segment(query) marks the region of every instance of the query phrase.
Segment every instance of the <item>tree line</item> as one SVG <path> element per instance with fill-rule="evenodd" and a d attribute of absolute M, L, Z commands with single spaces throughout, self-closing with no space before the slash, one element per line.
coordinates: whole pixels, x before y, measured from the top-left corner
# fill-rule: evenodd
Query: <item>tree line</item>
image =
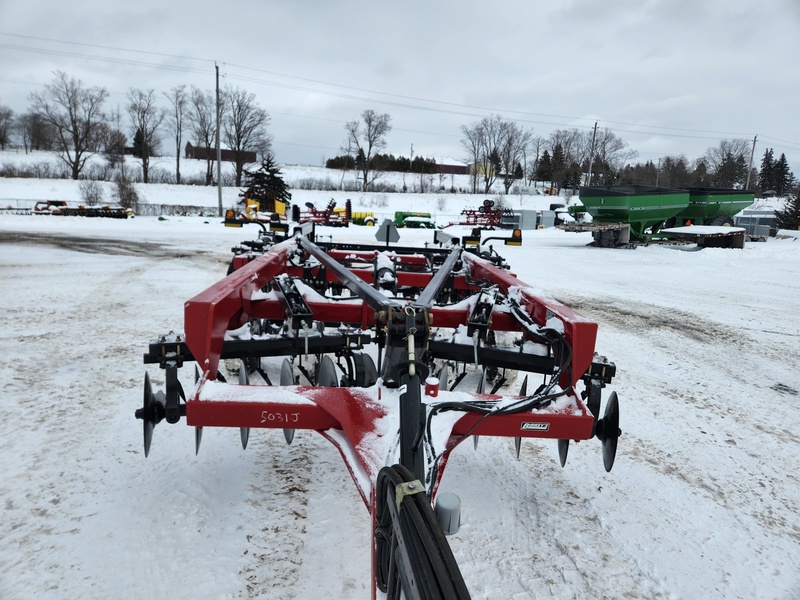
<path fill-rule="evenodd" d="M 682 154 L 665 156 L 656 161 L 632 162 L 639 154 L 609 128 L 586 130 L 576 128 L 558 129 L 543 137 L 511 120 L 494 115 L 461 127 L 461 145 L 470 169 L 470 191 L 487 195 L 499 180 L 507 194 L 514 183 L 548 182 L 554 190 L 574 189 L 582 185 L 620 185 L 639 184 L 666 187 L 706 187 L 729 188 L 748 186 L 764 192 L 773 189 L 779 196 L 790 192 L 797 183 L 784 154 L 775 159 L 773 148 L 767 148 L 758 169 L 750 166 L 750 141 L 741 139 L 724 139 L 693 161 Z M 140 160 L 143 182 L 149 182 L 150 159 L 158 155 L 160 142 L 165 134 L 175 145 L 175 180 L 181 183 L 180 160 L 183 135 L 188 132 L 197 146 L 216 147 L 217 98 L 210 92 L 180 85 L 158 96 L 154 90 L 129 89 L 126 106 L 106 110 L 107 90 L 87 85 L 58 71 L 51 82 L 30 95 L 30 111 L 17 116 L 7 107 L 0 106 L 0 147 L 4 148 L 15 131 L 26 149 L 55 151 L 69 168 L 72 178 L 78 180 L 90 155 L 101 153 L 125 178 L 123 155 L 130 152 Z M 354 171 L 363 192 L 371 189 L 383 171 L 427 173 L 436 172 L 436 161 L 418 156 L 409 158 L 383 153 L 392 127 L 390 115 L 366 109 L 358 118 L 345 123 L 345 141 L 339 154 L 326 162 L 328 168 Z M 272 138 L 266 130 L 271 117 L 258 105 L 255 95 L 237 87 L 225 86 L 220 96 L 221 126 L 219 134 L 223 143 L 232 151 L 236 186 L 241 186 L 245 165 L 245 154 L 255 150 L 262 160 L 271 153 Z M 213 184 L 215 159 L 209 152 L 206 159 L 205 184 Z"/>
<path fill-rule="evenodd" d="M 164 136 L 175 145 L 175 181 L 181 183 L 180 162 L 183 142 L 187 133 L 196 146 L 215 148 L 218 132 L 222 142 L 231 152 L 237 186 L 241 185 L 247 155 L 254 151 L 263 158 L 271 153 L 272 139 L 267 129 L 271 116 L 257 104 L 255 95 L 239 87 L 227 86 L 220 92 L 219 107 L 214 93 L 191 86 L 179 85 L 159 95 L 154 89 L 129 89 L 124 106 L 107 107 L 108 91 L 103 87 L 87 86 L 80 80 L 58 70 L 49 84 L 29 95 L 29 110 L 17 116 L 9 107 L 0 106 L 0 148 L 5 149 L 15 132 L 25 151 L 42 150 L 55 152 L 67 167 L 72 179 L 79 180 L 90 156 L 101 154 L 111 167 L 119 170 L 116 177 L 128 180 L 123 156 L 130 153 L 140 161 L 143 183 L 149 183 L 151 159 L 159 155 L 161 142 Z M 205 177 L 206 186 L 213 184 L 215 157 L 208 153 Z M 217 108 L 220 112 L 220 128 L 217 132 Z"/>
<path fill-rule="evenodd" d="M 402 156 L 396 157 L 392 154 L 377 154 L 371 158 L 369 168 L 381 171 L 421 174 L 433 174 L 437 172 L 437 164 L 435 159 L 417 156 L 412 159 Z M 325 167 L 331 169 L 362 170 L 366 160 L 363 153 L 359 151 L 354 157 L 343 154 L 326 160 Z"/>
<path fill-rule="evenodd" d="M 639 154 L 609 128 L 586 130 L 575 128 L 554 130 L 545 138 L 511 120 L 494 115 L 461 127 L 461 142 L 470 170 L 470 185 L 472 193 L 488 194 L 499 180 L 507 194 L 514 182 L 548 182 L 557 193 L 564 189 L 576 190 L 582 185 L 628 185 L 635 184 L 677 188 L 695 187 L 736 188 L 748 187 L 762 191 L 774 190 L 779 196 L 790 192 L 797 183 L 784 154 L 775 160 L 772 147 L 766 149 L 760 169 L 750 168 L 751 141 L 741 139 L 727 139 L 710 148 L 698 159 L 691 161 L 684 155 L 667 155 L 656 161 L 632 162 Z M 363 190 L 367 190 L 384 170 L 409 172 L 409 159 L 380 154 L 391 128 L 391 116 L 366 109 L 360 119 L 346 123 L 346 143 L 340 155 L 328 161 L 326 166 L 343 170 L 355 169 L 359 174 Z M 411 166 L 411 172 L 422 172 L 426 165 Z M 435 170 L 435 161 L 431 161 L 430 168 Z"/>

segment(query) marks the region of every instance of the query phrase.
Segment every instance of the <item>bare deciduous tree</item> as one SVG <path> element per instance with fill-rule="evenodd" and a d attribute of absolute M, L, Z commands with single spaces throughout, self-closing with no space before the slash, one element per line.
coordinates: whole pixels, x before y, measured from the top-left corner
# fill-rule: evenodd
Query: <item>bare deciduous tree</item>
<path fill-rule="evenodd" d="M 715 147 L 708 148 L 704 156 L 706 166 L 710 172 L 718 172 L 720 168 L 726 160 L 729 154 L 735 159 L 739 157 L 749 157 L 751 141 L 743 139 L 724 139 Z"/>
<path fill-rule="evenodd" d="M 35 112 L 28 112 L 18 116 L 15 121 L 15 129 L 23 144 L 24 149 L 26 153 L 33 150 L 40 150 L 51 151 L 55 146 L 55 136 L 53 127 L 43 119 L 41 115 Z"/>
<path fill-rule="evenodd" d="M 526 175 L 528 183 L 535 181 L 536 177 L 535 177 L 542 151 L 545 147 L 546 141 L 542 136 L 532 136 L 529 142 L 526 152 L 528 153 L 527 164 L 527 171 Z"/>
<path fill-rule="evenodd" d="M 464 136 L 461 141 L 462 145 L 467 152 L 468 162 L 470 165 L 470 181 L 471 193 L 477 193 L 477 189 L 481 157 L 483 133 L 480 121 L 469 126 L 462 126 L 461 130 Z"/>
<path fill-rule="evenodd" d="M 481 121 L 462 127 L 462 133 L 466 136 L 462 140 L 462 145 L 470 154 L 473 172 L 473 192 L 477 192 L 477 183 L 480 178 L 483 182 L 483 193 L 488 193 L 496 178 L 498 165 L 495 164 L 498 158 L 499 122 L 502 118 L 498 116 L 484 117 Z"/>
<path fill-rule="evenodd" d="M 498 115 L 492 115 L 470 125 L 461 127 L 463 137 L 461 142 L 468 154 L 472 167 L 472 185 L 473 193 L 477 193 L 477 182 L 480 177 L 483 183 L 483 193 L 488 194 L 500 173 L 503 172 L 503 183 L 507 194 L 512 184 L 516 166 L 524 160 L 525 152 L 533 135 L 531 131 L 524 131 L 517 123 L 505 119 Z"/>
<path fill-rule="evenodd" d="M 550 135 L 549 142 L 549 148 L 552 154 L 555 150 L 556 145 L 560 145 L 564 154 L 564 160 L 567 165 L 574 163 L 583 164 L 588 160 L 590 154 L 591 144 L 592 132 L 587 130 L 585 131 L 575 128 L 569 129 L 561 129 L 553 131 Z"/>
<path fill-rule="evenodd" d="M 130 88 L 128 95 L 128 103 L 127 108 L 134 138 L 134 147 L 142 166 L 142 183 L 149 183 L 149 170 L 151 157 L 157 153 L 160 140 L 158 132 L 165 117 L 165 111 L 155 104 L 155 91 L 151 89 L 146 91 Z"/>
<path fill-rule="evenodd" d="M 500 131 L 499 147 L 498 150 L 500 157 L 503 176 L 503 183 L 506 195 L 513 183 L 517 166 L 523 162 L 526 148 L 528 147 L 533 136 L 532 130 L 523 130 L 516 122 L 505 120 L 499 123 Z"/>
<path fill-rule="evenodd" d="M 126 177 L 125 166 L 125 149 L 127 142 L 127 138 L 122 130 L 122 117 L 119 105 L 108 113 L 107 117 L 108 121 L 105 128 L 106 132 L 103 150 L 103 155 L 111 168 L 119 168 L 121 177 Z"/>
<path fill-rule="evenodd" d="M 179 85 L 172 88 L 169 92 L 163 93 L 169 103 L 169 107 L 167 111 L 171 132 L 175 141 L 176 163 L 176 183 L 181 185 L 180 161 L 182 140 L 182 136 L 185 126 L 188 99 L 185 85 Z"/>
<path fill-rule="evenodd" d="M 636 157 L 638 153 L 628 147 L 627 143 L 606 127 L 597 131 L 594 146 L 594 152 L 592 170 L 592 181 L 588 182 L 591 186 L 597 179 L 603 184 L 609 184 L 613 183 L 612 179 L 625 167 L 626 163 Z"/>
<path fill-rule="evenodd" d="M 6 146 L 10 144 L 14 121 L 14 111 L 9 107 L 0 105 L 0 149 L 5 150 Z"/>
<path fill-rule="evenodd" d="M 361 169 L 362 177 L 362 191 L 367 191 L 369 187 L 377 178 L 380 174 L 380 170 L 374 164 L 373 157 L 381 150 L 386 147 L 386 136 L 392 129 L 390 114 L 380 114 L 371 109 L 367 109 L 362 112 L 360 120 L 349 121 L 345 125 L 348 141 L 348 145 L 352 145 L 360 158 L 357 162 L 357 166 Z"/>
<path fill-rule="evenodd" d="M 187 116 L 189 122 L 194 145 L 198 147 L 202 145 L 207 149 L 205 185 L 212 185 L 214 171 L 213 166 L 215 158 L 210 149 L 215 146 L 216 130 L 216 100 L 210 92 L 205 92 L 193 86 L 189 99 Z"/>
<path fill-rule="evenodd" d="M 270 119 L 268 113 L 258 106 L 255 95 L 239 87 L 226 87 L 223 94 L 223 103 L 225 107 L 225 115 L 221 122 L 224 141 L 233 154 L 233 161 L 235 172 L 235 183 L 237 187 L 242 185 L 242 177 L 247 160 L 246 153 L 255 152 L 265 158 L 270 153 L 271 141 L 266 129 Z"/>
<path fill-rule="evenodd" d="M 357 154 L 357 150 L 351 138 L 348 136 L 346 140 L 346 145 L 340 148 L 340 154 L 344 155 L 348 158 L 344 162 L 342 170 L 342 176 L 340 182 L 340 189 L 345 190 L 344 181 L 345 176 L 350 165 L 354 165 L 353 157 Z M 354 169 L 356 176 L 355 182 L 357 183 L 357 177 L 358 171 Z M 404 174 L 404 192 L 405 190 L 405 172 Z"/>
<path fill-rule="evenodd" d="M 80 80 L 68 77 L 64 72 L 57 71 L 52 82 L 45 85 L 44 91 L 31 93 L 30 97 L 34 111 L 40 115 L 42 119 L 52 127 L 56 135 L 56 152 L 71 170 L 71 175 L 74 180 L 78 179 L 88 158 L 93 154 L 104 122 L 103 105 L 109 94 L 104 87 L 85 88 Z"/>

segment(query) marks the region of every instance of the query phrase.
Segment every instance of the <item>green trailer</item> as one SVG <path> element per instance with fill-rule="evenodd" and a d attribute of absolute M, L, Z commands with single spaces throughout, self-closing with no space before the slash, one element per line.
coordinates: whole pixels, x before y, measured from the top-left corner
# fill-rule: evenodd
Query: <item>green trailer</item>
<path fill-rule="evenodd" d="M 436 227 L 431 214 L 426 212 L 400 211 L 394 212 L 394 225 L 399 228 L 412 228 L 435 229 Z"/>
<path fill-rule="evenodd" d="M 754 203 L 754 192 L 747 190 L 708 188 L 697 187 L 699 188 L 687 188 L 689 195 L 689 204 L 686 209 L 682 211 L 668 221 L 665 226 L 668 227 L 684 225 L 688 223 L 698 225 L 729 226 L 734 224 L 733 217 L 740 212 Z"/>
<path fill-rule="evenodd" d="M 594 223 L 627 223 L 630 227 L 630 232 L 633 237 L 639 239 L 645 239 L 645 230 L 650 229 L 652 233 L 656 233 L 662 224 L 688 208 L 691 194 L 686 190 L 639 185 L 625 185 L 623 186 L 585 186 L 580 188 L 580 198 L 583 206 L 570 206 L 571 213 L 586 212 L 592 216 Z"/>

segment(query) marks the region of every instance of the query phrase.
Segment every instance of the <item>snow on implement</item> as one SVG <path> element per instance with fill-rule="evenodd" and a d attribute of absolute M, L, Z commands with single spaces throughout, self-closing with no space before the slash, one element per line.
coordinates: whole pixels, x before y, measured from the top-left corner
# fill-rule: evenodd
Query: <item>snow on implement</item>
<path fill-rule="evenodd" d="M 570 440 L 600 439 L 605 470 L 611 470 L 620 433 L 617 394 L 611 392 L 601 417 L 601 391 L 615 374 L 615 365 L 594 352 L 597 326 L 557 301 L 543 297 L 509 272 L 506 263 L 487 243 L 462 246 L 459 239 L 439 231 L 427 247 L 388 246 L 398 234 L 387 221 L 375 237 L 386 244 L 368 245 L 316 241 L 311 223 L 285 236 L 286 226 L 263 234 L 234 257 L 231 274 L 185 303 L 185 333 L 164 335 L 151 342 L 144 361 L 165 368 L 166 390 L 154 392 L 146 373 L 143 404 L 135 416 L 143 421 L 145 457 L 149 454 L 154 428 L 162 420 L 194 426 L 197 450 L 205 427 L 239 427 L 244 448 L 253 428 L 282 428 L 287 443 L 292 443 L 297 429 L 316 430 L 338 449 L 374 522 L 372 598 L 469 599 L 469 594 L 445 536 L 458 530 L 460 501 L 453 494 L 437 493 L 451 451 L 471 436 L 512 436 L 518 458 L 523 437 L 557 439 L 560 462 L 565 465 Z M 191 360 L 195 362 L 195 385 L 189 389 L 178 382 L 178 369 Z M 225 376 L 239 371 L 236 382 L 228 383 Z M 517 231 L 505 243 L 519 244 Z M 535 375 L 541 383 L 528 384 Z M 502 394 L 512 384 L 515 392 Z"/>
<path fill-rule="evenodd" d="M 88 217 L 131 218 L 134 216 L 132 209 L 119 206 L 99 205 L 92 206 L 84 205 L 74 205 L 62 200 L 37 201 L 32 211 L 33 215 L 83 216 Z"/>

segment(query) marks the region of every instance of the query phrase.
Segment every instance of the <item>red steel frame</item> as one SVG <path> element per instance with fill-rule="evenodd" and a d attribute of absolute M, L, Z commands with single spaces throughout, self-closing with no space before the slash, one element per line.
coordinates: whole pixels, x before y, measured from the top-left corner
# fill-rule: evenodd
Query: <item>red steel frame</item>
<path fill-rule="evenodd" d="M 392 412 L 387 402 L 399 400 L 399 392 L 381 388 L 379 384 L 370 388 L 337 388 L 296 386 L 228 385 L 215 381 L 226 330 L 237 328 L 249 318 L 284 319 L 284 309 L 279 300 L 251 300 L 253 293 L 282 273 L 302 275 L 302 270 L 287 261 L 295 243 L 291 240 L 275 246 L 185 303 L 185 341 L 204 374 L 186 402 L 186 419 L 189 426 L 310 429 L 319 432 L 337 447 L 373 519 L 375 514 L 374 484 L 386 455 L 375 452 L 376 438 L 382 437 L 375 424 Z M 530 286 L 489 262 L 464 251 L 461 257 L 473 281 L 488 280 L 505 294 L 513 293 L 522 309 L 539 325 L 556 316 L 562 323 L 565 337 L 572 347 L 571 382 L 565 370 L 559 383 L 568 393 L 572 405 L 566 410 L 546 409 L 507 414 L 464 413 L 452 426 L 445 452 L 438 463 L 432 487 L 434 498 L 451 450 L 468 435 L 523 437 L 581 440 L 590 439 L 594 433 L 594 418 L 573 387 L 591 365 L 598 326 L 557 301 L 535 294 Z M 359 299 L 343 302 L 306 300 L 315 318 L 320 321 L 349 323 L 365 329 L 375 324 L 375 311 Z M 433 326 L 454 327 L 468 322 L 469 308 L 431 307 Z M 495 311 L 492 316 L 492 330 L 520 330 L 516 320 L 508 313 Z M 431 273 L 397 271 L 398 285 L 424 286 Z M 477 290 L 462 277 L 455 277 L 455 288 Z M 371 284 L 372 268 L 352 271 Z M 501 399 L 501 395 L 475 395 L 484 400 Z M 451 392 L 441 391 L 435 400 L 447 400 Z M 536 423 L 537 429 L 523 428 L 523 424 Z M 356 255 L 352 252 L 342 252 L 344 256 Z"/>

